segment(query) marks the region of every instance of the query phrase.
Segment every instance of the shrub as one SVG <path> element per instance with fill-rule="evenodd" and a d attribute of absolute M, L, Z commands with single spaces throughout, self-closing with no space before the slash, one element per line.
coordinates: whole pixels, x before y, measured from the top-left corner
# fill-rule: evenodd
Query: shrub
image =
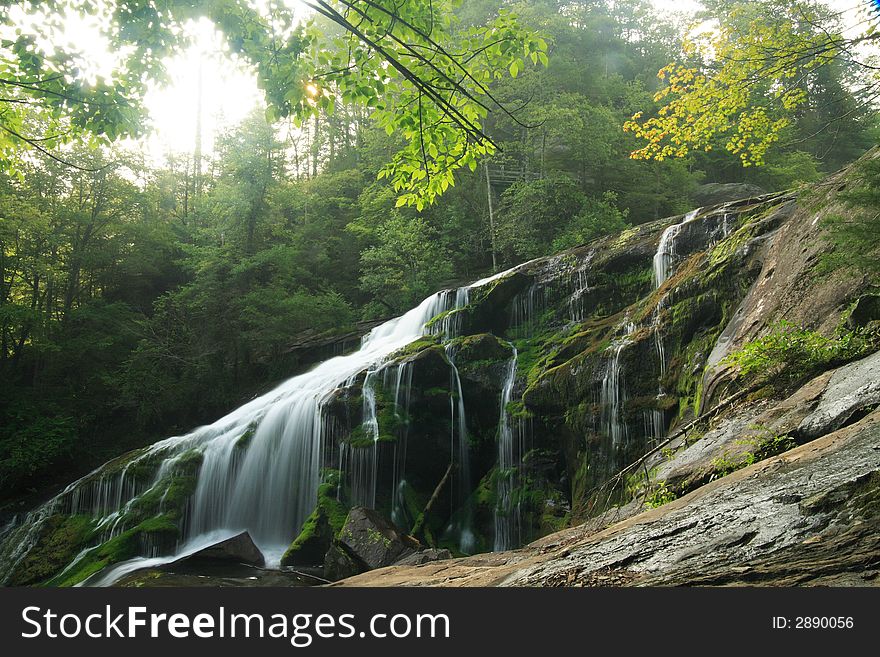
<path fill-rule="evenodd" d="M 877 345 L 877 335 L 864 331 L 840 331 L 836 337 L 826 337 L 817 332 L 802 328 L 783 320 L 773 326 L 769 334 L 748 343 L 741 349 L 729 355 L 722 363 L 738 368 L 738 377 L 752 382 L 764 380 L 786 382 L 797 381 L 805 376 L 854 359 L 871 352 Z"/>

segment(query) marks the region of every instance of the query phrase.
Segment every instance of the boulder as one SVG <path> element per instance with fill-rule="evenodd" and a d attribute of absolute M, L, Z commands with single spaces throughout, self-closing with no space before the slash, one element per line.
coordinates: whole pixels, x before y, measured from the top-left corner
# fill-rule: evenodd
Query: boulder
<path fill-rule="evenodd" d="M 363 564 L 368 570 L 385 567 L 413 553 L 422 546 L 416 540 L 400 531 L 397 527 L 373 510 L 362 507 L 354 507 L 350 511 L 342 530 L 336 542 Z"/>
<path fill-rule="evenodd" d="M 240 563 L 261 567 L 265 565 L 265 558 L 246 531 L 198 551 L 175 561 L 171 565 L 186 564 L 197 561 L 202 562 L 209 561 L 213 562 L 220 561 Z"/>
<path fill-rule="evenodd" d="M 324 508 L 318 506 L 308 519 L 302 531 L 284 554 L 280 562 L 280 566 L 309 566 L 319 564 L 323 561 L 325 555 L 331 544 L 334 532 L 330 522 L 329 517 Z"/>
<path fill-rule="evenodd" d="M 399 566 L 414 566 L 437 561 L 447 560 L 452 558 L 452 554 L 449 550 L 445 549 L 428 548 L 409 555 L 397 561 L 394 565 Z"/>
<path fill-rule="evenodd" d="M 324 578 L 330 581 L 336 581 L 348 578 L 366 572 L 370 569 L 362 561 L 348 551 L 346 547 L 337 541 L 334 541 L 331 545 L 325 556 L 324 565 Z"/>
<path fill-rule="evenodd" d="M 847 320 L 847 326 L 851 329 L 855 329 L 867 327 L 873 323 L 880 322 L 880 294 L 866 294 L 858 299 L 852 309 Z"/>
<path fill-rule="evenodd" d="M 302 527 L 299 534 L 283 555 L 280 564 L 282 566 L 313 566 L 322 564 L 334 537 L 341 530 L 347 515 L 347 509 L 336 497 L 339 481 L 339 473 L 334 471 L 327 474 L 327 480 L 319 486 L 316 507 Z"/>
<path fill-rule="evenodd" d="M 710 183 L 698 186 L 694 193 L 694 200 L 697 205 L 704 207 L 737 200 L 761 196 L 767 193 L 764 189 L 754 184 L 742 183 Z"/>

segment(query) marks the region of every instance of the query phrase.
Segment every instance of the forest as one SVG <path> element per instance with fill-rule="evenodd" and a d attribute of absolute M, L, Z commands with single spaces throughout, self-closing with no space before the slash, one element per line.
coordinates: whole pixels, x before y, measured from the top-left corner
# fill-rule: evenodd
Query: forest
<path fill-rule="evenodd" d="M 341 62 L 364 69 L 381 65 L 352 51 L 352 37 L 324 5 L 355 11 L 372 3 L 316 3 L 302 52 L 282 51 L 283 66 L 253 55 L 259 44 L 253 29 L 241 27 L 247 3 L 171 3 L 196 13 L 213 4 L 219 29 L 241 35 L 240 51 L 254 59 L 266 96 L 245 120 L 217 135 L 209 152 L 199 144 L 151 162 L 126 126 L 137 106 L 120 84 L 83 89 L 62 75 L 62 88 L 32 81 L 36 72 L 53 70 L 30 40 L 4 32 L 0 60 L 0 161 L 0 483 L 5 519 L 113 457 L 214 420 L 302 369 L 300 344 L 324 344 L 400 315 L 437 290 L 452 288 L 516 265 L 711 204 L 719 186 L 751 197 L 808 188 L 857 159 L 878 142 L 877 76 L 857 49 L 874 38 L 867 8 L 861 35 L 853 38 L 833 5 L 811 0 L 705 0 L 699 15 L 669 12 L 649 0 L 444 0 L 430 11 L 442 14 L 446 48 L 491 52 L 473 41 L 487 30 L 511 32 L 517 53 L 499 48 L 491 67 L 468 78 L 492 100 L 492 112 L 432 105 L 434 137 L 424 135 L 422 97 L 405 88 L 406 76 L 352 80 L 335 70 L 322 79 L 331 93 L 312 87 L 285 101 L 282 79 L 296 74 L 298 56 L 327 71 Z M 136 20 L 135 9 L 163 4 L 131 2 L 127 19 L 136 40 L 172 47 Z M 82 95 L 101 92 L 105 104 L 128 98 L 118 115 Z M 149 57 L 125 74 L 135 81 L 153 74 Z M 876 245 L 877 233 L 869 227 L 857 238 Z M 12 4 L 1 3 L 0 14 L 9 28 Z M 711 32 L 693 35 L 701 21 L 714 21 Z M 74 57 L 57 65 L 76 68 Z"/>

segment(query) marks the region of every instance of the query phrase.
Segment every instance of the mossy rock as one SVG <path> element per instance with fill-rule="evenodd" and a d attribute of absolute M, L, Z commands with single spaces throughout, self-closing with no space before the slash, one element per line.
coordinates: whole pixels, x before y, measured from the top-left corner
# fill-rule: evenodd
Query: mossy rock
<path fill-rule="evenodd" d="M 164 514 L 171 518 L 180 519 L 183 515 L 187 503 L 195 491 L 198 481 L 198 475 L 204 456 L 200 451 L 190 450 L 177 457 L 162 479 L 154 484 L 150 489 L 134 500 L 125 514 L 123 522 L 129 526 L 160 514 Z"/>
<path fill-rule="evenodd" d="M 348 513 L 348 508 L 336 498 L 337 484 L 334 478 L 320 485 L 318 491 L 318 501 L 316 507 L 303 526 L 298 536 L 291 544 L 281 559 L 281 566 L 309 566 L 322 564 L 334 538 L 338 535 L 344 524 Z"/>
<path fill-rule="evenodd" d="M 246 449 L 250 444 L 257 430 L 257 423 L 252 423 L 247 428 L 243 434 L 236 441 L 234 446 L 238 449 Z"/>
<path fill-rule="evenodd" d="M 64 571 L 46 582 L 50 586 L 72 586 L 80 583 L 111 565 L 133 558 L 141 554 L 148 543 L 159 547 L 160 551 L 170 552 L 179 538 L 179 528 L 174 520 L 166 516 L 158 516 L 147 520 L 90 550 Z"/>
<path fill-rule="evenodd" d="M 460 366 L 467 364 L 477 364 L 494 363 L 511 360 L 512 352 L 510 345 L 491 334 L 483 333 L 475 335 L 469 335 L 455 340 L 451 343 L 455 347 L 456 363 Z"/>
<path fill-rule="evenodd" d="M 90 517 L 82 515 L 67 516 L 56 513 L 48 518 L 41 529 L 39 537 L 35 545 L 18 565 L 8 583 L 12 586 L 23 586 L 37 584 L 46 580 L 68 565 L 76 556 L 93 539 L 96 521 Z"/>

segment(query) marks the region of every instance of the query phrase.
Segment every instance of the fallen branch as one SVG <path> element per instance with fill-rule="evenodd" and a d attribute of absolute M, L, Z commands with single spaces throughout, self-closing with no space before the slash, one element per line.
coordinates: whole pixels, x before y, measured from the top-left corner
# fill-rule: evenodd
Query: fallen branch
<path fill-rule="evenodd" d="M 425 519 L 435 502 L 439 497 L 453 470 L 454 462 L 451 461 L 444 475 L 434 490 L 432 495 L 421 514 L 417 520 L 410 533 L 413 536 L 417 538 L 424 525 Z"/>

